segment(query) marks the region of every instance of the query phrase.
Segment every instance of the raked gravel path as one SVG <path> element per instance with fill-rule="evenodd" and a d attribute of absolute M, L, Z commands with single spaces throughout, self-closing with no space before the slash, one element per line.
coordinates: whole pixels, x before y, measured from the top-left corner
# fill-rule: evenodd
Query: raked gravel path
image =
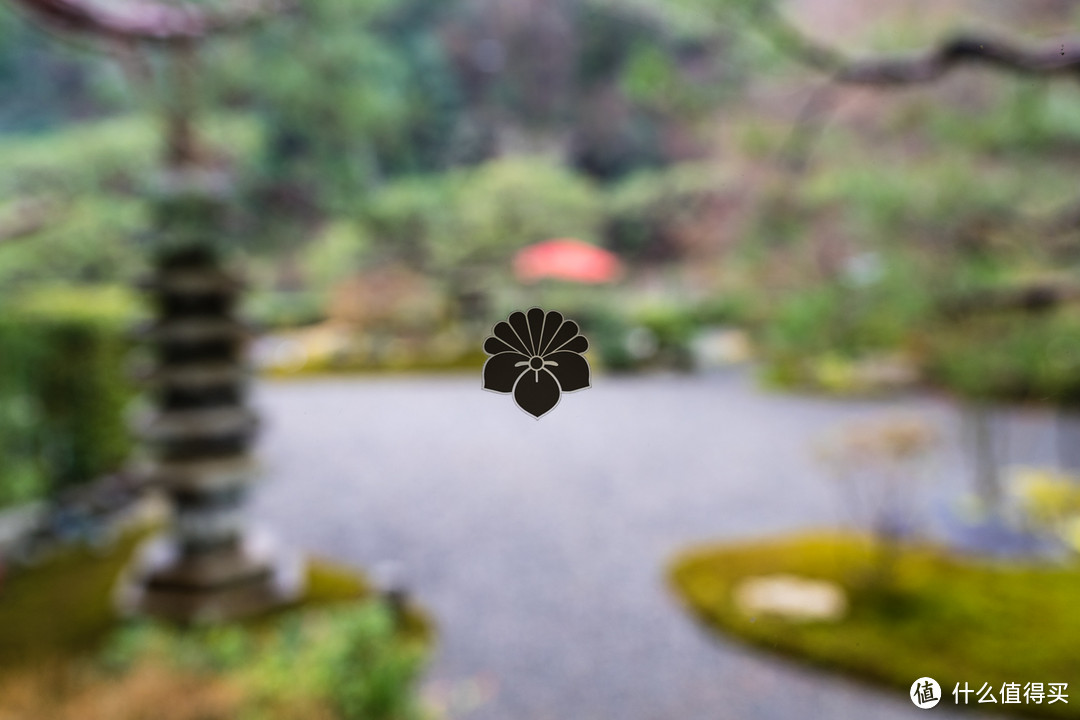
<path fill-rule="evenodd" d="M 937 399 L 915 398 L 894 403 L 850 402 L 764 393 L 742 372 L 698 376 L 597 377 L 592 389 L 566 396 L 552 414 L 537 422 L 516 408 L 509 397 L 480 391 L 478 377 L 320 379 L 260 384 L 256 399 L 268 422 L 261 446 L 268 475 L 254 502 L 254 513 L 291 544 L 369 569 L 389 559 L 401 563 L 415 598 L 433 613 L 439 626 L 439 646 L 428 675 L 425 693 L 461 720 L 887 720 L 926 717 L 901 694 L 874 689 L 706 635 L 685 614 L 663 584 L 664 566 L 676 551 L 703 540 L 745 538 L 836 522 L 844 511 L 835 488 L 815 464 L 809 448 L 814 437 L 835 424 L 900 408 L 921 413 L 955 440 L 959 425 L 954 408 Z M 965 472 L 953 443 L 942 459 L 934 502 L 962 488 Z M 935 717 L 949 717 L 948 699 L 932 711 Z"/>

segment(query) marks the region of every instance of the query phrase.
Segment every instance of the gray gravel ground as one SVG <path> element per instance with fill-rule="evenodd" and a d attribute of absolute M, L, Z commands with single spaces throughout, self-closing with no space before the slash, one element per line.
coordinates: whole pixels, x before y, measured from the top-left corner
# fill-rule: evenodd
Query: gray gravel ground
<path fill-rule="evenodd" d="M 451 705 L 451 717 L 472 720 L 754 720 L 824 718 L 862 720 L 925 717 L 902 694 L 875 690 L 707 635 L 684 613 L 662 583 L 665 563 L 679 550 L 702 540 L 744 538 L 835 522 L 843 513 L 836 489 L 815 466 L 807 446 L 820 431 L 843 421 L 888 411 L 884 403 L 848 402 L 761 393 L 742 372 L 690 377 L 596 378 L 593 389 L 566 396 L 552 414 L 537 422 L 515 407 L 509 397 L 480 391 L 478 378 L 324 379 L 263 385 L 257 398 L 269 424 L 262 447 L 268 476 L 255 501 L 255 513 L 287 541 L 316 553 L 369 568 L 391 558 L 404 564 L 413 593 L 437 618 L 441 640 L 426 684 L 428 696 Z M 920 412 L 954 437 L 958 425 L 953 408 L 938 400 L 914 398 L 893 405 Z M 954 448 L 944 455 L 936 500 L 962 488 L 965 474 Z M 948 717 L 949 697 L 933 712 Z"/>

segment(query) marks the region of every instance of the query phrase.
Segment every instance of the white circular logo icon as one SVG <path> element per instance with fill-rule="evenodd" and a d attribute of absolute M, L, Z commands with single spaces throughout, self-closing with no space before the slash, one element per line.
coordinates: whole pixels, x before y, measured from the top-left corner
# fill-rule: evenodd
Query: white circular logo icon
<path fill-rule="evenodd" d="M 933 678 L 927 677 L 923 677 L 916 680 L 911 686 L 910 697 L 913 703 L 920 709 L 927 709 L 932 708 L 940 702 L 941 698 L 941 689 L 939 684 Z"/>

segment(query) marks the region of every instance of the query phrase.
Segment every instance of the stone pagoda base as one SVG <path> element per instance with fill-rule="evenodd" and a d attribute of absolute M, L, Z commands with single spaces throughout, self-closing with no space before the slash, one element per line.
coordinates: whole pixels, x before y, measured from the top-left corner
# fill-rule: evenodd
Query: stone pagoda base
<path fill-rule="evenodd" d="M 143 545 L 118 589 L 117 605 L 124 615 L 148 615 L 184 624 L 204 624 L 257 615 L 297 600 L 302 596 L 304 585 L 304 563 L 299 555 L 285 553 L 274 545 L 266 534 L 250 532 L 240 541 L 202 553 L 181 550 L 174 538 L 166 536 L 154 538 Z"/>

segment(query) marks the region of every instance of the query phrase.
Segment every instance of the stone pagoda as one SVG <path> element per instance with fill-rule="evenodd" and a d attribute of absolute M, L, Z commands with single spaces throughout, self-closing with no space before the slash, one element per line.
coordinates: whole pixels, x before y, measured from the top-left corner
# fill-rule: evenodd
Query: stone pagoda
<path fill-rule="evenodd" d="M 149 407 L 134 417 L 134 428 L 144 447 L 133 467 L 138 476 L 167 496 L 173 514 L 168 532 L 146 544 L 121 585 L 119 599 L 123 610 L 188 623 L 216 621 L 255 614 L 297 598 L 303 574 L 299 559 L 286 558 L 264 538 L 245 530 L 241 509 L 258 467 L 250 451 L 259 422 L 247 405 L 248 371 L 244 360 L 249 331 L 235 316 L 242 283 L 223 269 L 217 242 L 222 233 L 229 185 L 222 175 L 190 167 L 169 172 L 154 203 L 156 232 L 151 239 L 154 270 L 142 284 L 155 318 L 137 332 L 148 351 L 149 369 L 143 374 Z"/>

